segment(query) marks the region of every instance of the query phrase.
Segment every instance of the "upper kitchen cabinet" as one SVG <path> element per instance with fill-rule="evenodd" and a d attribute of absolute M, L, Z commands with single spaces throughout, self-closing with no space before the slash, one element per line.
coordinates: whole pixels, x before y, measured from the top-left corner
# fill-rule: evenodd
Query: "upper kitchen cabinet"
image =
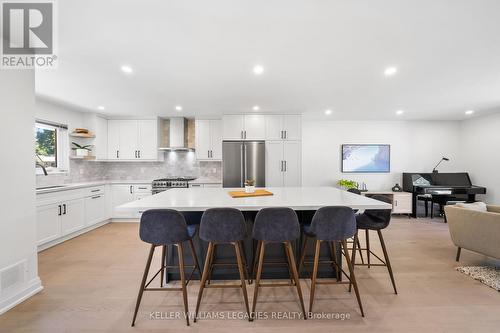
<path fill-rule="evenodd" d="M 158 124 L 157 120 L 108 120 L 108 160 L 125 160 L 129 161 L 142 160 L 158 160 Z"/>
<path fill-rule="evenodd" d="M 264 115 L 255 115 L 252 114 L 248 115 L 225 115 L 223 118 L 223 140 L 265 140 L 266 136 L 266 123 Z"/>
<path fill-rule="evenodd" d="M 270 115 L 266 117 L 266 140 L 292 140 L 294 141 L 301 140 L 301 115 Z"/>
<path fill-rule="evenodd" d="M 280 140 L 278 141 L 266 141 L 266 185 L 270 187 L 292 187 L 301 186 L 301 141 L 288 141 Z"/>
<path fill-rule="evenodd" d="M 198 160 L 222 160 L 222 120 L 206 120 L 196 119 L 195 124 L 195 142 L 196 156 Z"/>

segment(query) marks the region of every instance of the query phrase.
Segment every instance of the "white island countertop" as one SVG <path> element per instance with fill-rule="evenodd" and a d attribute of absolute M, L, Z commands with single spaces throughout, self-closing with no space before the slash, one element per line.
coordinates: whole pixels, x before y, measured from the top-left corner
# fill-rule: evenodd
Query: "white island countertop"
<path fill-rule="evenodd" d="M 255 211 L 269 207 L 289 207 L 295 210 L 315 210 L 324 206 L 346 206 L 356 209 L 392 209 L 392 205 L 366 197 L 358 195 L 332 187 L 271 187 L 266 189 L 275 195 L 269 196 L 242 198 L 232 198 L 227 191 L 243 189 L 219 188 L 177 188 L 169 190 L 135 201 L 119 206 L 118 209 L 140 212 L 151 209 L 163 209 L 168 208 L 183 211 L 203 211 L 209 208 L 222 207 L 230 207 L 239 209 L 243 211 Z"/>

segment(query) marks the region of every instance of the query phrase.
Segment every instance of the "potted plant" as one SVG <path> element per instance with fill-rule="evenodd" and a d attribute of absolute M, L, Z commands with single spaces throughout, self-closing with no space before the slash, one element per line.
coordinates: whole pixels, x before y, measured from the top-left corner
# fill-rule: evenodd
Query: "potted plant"
<path fill-rule="evenodd" d="M 245 183 L 245 193 L 254 193 L 255 191 L 255 180 L 246 180 Z"/>
<path fill-rule="evenodd" d="M 337 185 L 346 190 L 353 188 L 358 188 L 358 183 L 352 180 L 342 179 L 340 179 L 337 183 Z"/>
<path fill-rule="evenodd" d="M 84 157 L 89 155 L 89 153 L 91 150 L 92 145 L 85 145 L 83 146 L 75 142 L 72 142 L 73 147 L 71 149 L 75 151 L 75 155 Z"/>

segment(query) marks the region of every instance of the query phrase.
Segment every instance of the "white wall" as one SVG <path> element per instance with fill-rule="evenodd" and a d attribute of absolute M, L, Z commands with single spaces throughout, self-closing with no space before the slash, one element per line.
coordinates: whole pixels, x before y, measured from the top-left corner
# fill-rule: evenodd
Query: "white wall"
<path fill-rule="evenodd" d="M 303 123 L 303 142 L 302 153 L 303 157 L 302 176 L 303 186 L 316 186 L 335 185 L 338 180 L 342 178 L 366 183 L 369 190 L 388 190 L 396 183 L 401 184 L 401 172 L 431 172 L 434 166 L 442 156 L 450 157 L 450 162 L 443 162 L 439 168 L 440 171 L 461 171 L 462 166 L 459 159 L 460 123 L 456 121 L 329 121 L 306 120 Z M 341 144 L 370 143 L 391 144 L 391 172 L 378 174 L 357 174 L 341 173 Z"/>
<path fill-rule="evenodd" d="M 34 107 L 34 72 L 27 70 L 2 70 L 0 74 L 0 107 L 3 125 L 0 134 L 1 149 L 3 158 L 0 164 L 0 171 L 3 189 L 0 200 L 1 208 L 0 233 L 0 278 L 4 277 L 0 284 L 0 288 L 4 286 L 0 293 L 0 314 L 42 289 L 40 280 L 38 276 L 37 261 L 35 208 L 34 133 L 35 112 Z M 8 283 L 11 278 L 14 284 Z M 10 286 L 5 289 L 5 283 Z M 16 267 L 20 270 L 16 272 Z"/>
<path fill-rule="evenodd" d="M 473 118 L 462 122 L 461 127 L 461 154 L 465 169 L 469 173 L 474 184 L 487 187 L 487 194 L 484 198 L 484 202 L 500 204 L 500 113 L 491 115 L 482 117 Z"/>
<path fill-rule="evenodd" d="M 35 114 L 37 119 L 45 120 L 59 123 L 68 125 L 69 132 L 78 127 L 85 127 L 85 114 L 76 110 L 60 105 L 52 103 L 36 98 L 36 110 Z"/>

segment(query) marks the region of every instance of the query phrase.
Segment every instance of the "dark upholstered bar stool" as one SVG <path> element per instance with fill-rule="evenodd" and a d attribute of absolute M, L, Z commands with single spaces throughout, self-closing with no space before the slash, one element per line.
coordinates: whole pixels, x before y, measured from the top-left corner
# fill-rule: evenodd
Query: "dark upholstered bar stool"
<path fill-rule="evenodd" d="M 352 253 L 352 261 L 354 265 L 368 266 L 369 269 L 372 266 L 386 266 L 388 270 L 395 294 L 397 294 L 397 291 L 391 265 L 382 233 L 382 230 L 386 228 L 389 225 L 391 217 L 391 210 L 388 209 L 384 210 L 367 210 L 362 214 L 356 216 L 357 227 L 358 231 L 355 236 L 355 241 Z M 365 230 L 366 244 L 366 248 L 362 248 L 361 250 L 366 250 L 367 258 L 367 264 L 355 264 L 356 248 L 356 244 L 359 244 L 359 230 Z M 377 231 L 378 236 L 380 241 L 385 260 L 382 259 L 370 250 L 369 230 Z M 390 199 L 382 195 L 374 195 L 370 198 L 388 203 L 392 203 Z M 370 260 L 371 254 L 381 262 L 373 265 Z"/>
<path fill-rule="evenodd" d="M 315 238 L 315 254 L 313 264 L 313 270 L 311 278 L 311 286 L 309 312 L 312 312 L 316 286 L 318 284 L 353 284 L 357 300 L 361 314 L 364 318 L 364 313 L 352 264 L 350 259 L 346 240 L 353 237 L 356 232 L 356 220 L 352 209 L 348 207 L 339 206 L 321 207 L 315 214 L 310 226 L 304 226 L 304 243 L 299 266 L 299 271 L 304 263 L 306 244 L 309 238 Z M 346 260 L 349 272 L 349 275 L 344 271 L 336 260 L 336 255 L 332 256 L 333 264 L 348 278 L 349 282 L 333 281 L 317 281 L 317 275 L 319 263 L 321 242 L 328 242 L 333 252 L 339 243 L 343 250 L 343 254 Z M 322 263 L 332 264 L 331 260 Z"/>
<path fill-rule="evenodd" d="M 253 238 L 258 241 L 256 257 L 258 257 L 257 272 L 255 278 L 254 295 L 252 309 L 252 313 L 255 313 L 259 289 L 261 287 L 271 287 L 295 285 L 297 290 L 300 304 L 305 319 L 307 319 L 300 285 L 299 276 L 297 270 L 294 253 L 290 242 L 300 238 L 300 227 L 297 215 L 295 211 L 289 208 L 264 208 L 259 211 L 256 216 L 253 229 Z M 284 245 L 290 274 L 294 283 L 278 284 L 261 284 L 260 281 L 264 263 L 265 247 L 267 243 L 281 243 Z"/>
<path fill-rule="evenodd" d="M 205 211 L 202 217 L 200 227 L 200 238 L 208 243 L 208 248 L 199 290 L 194 320 L 196 323 L 203 292 L 205 288 L 241 288 L 242 290 L 246 309 L 249 321 L 251 321 L 245 278 L 245 271 L 246 269 L 242 255 L 242 247 L 241 242 L 246 238 L 246 228 L 244 216 L 241 211 L 231 208 L 213 208 Z M 206 284 L 213 266 L 215 245 L 217 244 L 230 244 L 234 246 L 240 278 L 240 284 L 236 285 Z"/>
<path fill-rule="evenodd" d="M 192 240 L 197 230 L 197 225 L 187 225 L 183 215 L 177 211 L 168 209 L 146 210 L 142 215 L 140 223 L 140 236 L 141 240 L 151 245 L 146 265 L 140 286 L 133 318 L 131 326 L 134 326 L 140 304 L 144 291 L 182 291 L 187 325 L 189 325 L 187 290 L 187 285 L 196 269 L 201 274 L 197 257 Z M 161 271 L 163 280 L 163 272 L 167 269 L 164 250 L 162 254 L 162 261 L 160 270 L 146 283 L 153 255 L 156 247 L 161 246 L 164 248 L 170 245 L 177 247 L 181 284 L 181 288 L 147 288 Z M 184 266 L 184 255 L 182 243 L 188 241 L 194 261 L 194 266 Z M 185 267 L 193 267 L 188 280 L 185 276 Z M 163 286 L 163 281 L 161 281 L 161 286 Z"/>

